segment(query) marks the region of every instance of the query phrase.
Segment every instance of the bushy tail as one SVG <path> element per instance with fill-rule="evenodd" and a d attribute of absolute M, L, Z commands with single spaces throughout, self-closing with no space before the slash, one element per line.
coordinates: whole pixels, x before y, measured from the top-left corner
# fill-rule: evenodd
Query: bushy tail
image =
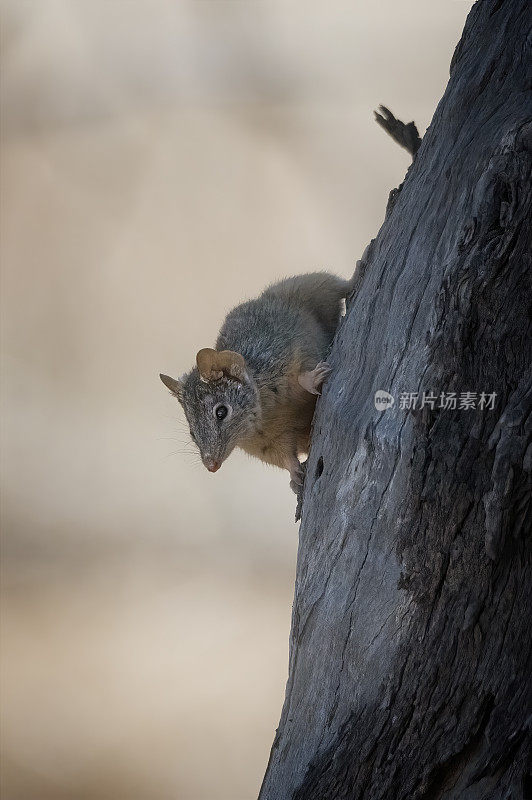
<path fill-rule="evenodd" d="M 376 121 L 398 144 L 409 152 L 414 160 L 422 140 L 415 124 L 413 121 L 406 124 L 396 118 L 393 114 L 387 107 L 380 105 L 379 110 L 374 112 Z"/>
<path fill-rule="evenodd" d="M 379 104 L 379 111 L 374 112 L 376 121 L 398 144 L 409 152 L 414 160 L 422 141 L 416 126 L 413 121 L 406 124 L 396 118 L 387 107 Z M 346 288 L 345 297 L 349 302 L 357 293 L 363 280 L 373 240 L 365 250 L 360 260 L 356 262 L 356 267 L 352 278 L 346 282 Z M 388 205 L 387 214 L 397 194 L 399 190 L 393 190 Z"/>

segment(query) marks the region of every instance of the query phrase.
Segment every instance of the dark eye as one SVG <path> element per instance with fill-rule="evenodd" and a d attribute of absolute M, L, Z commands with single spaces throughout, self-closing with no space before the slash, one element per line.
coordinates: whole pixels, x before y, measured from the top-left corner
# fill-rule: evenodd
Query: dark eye
<path fill-rule="evenodd" d="M 218 420 L 222 420 L 225 419 L 228 413 L 228 409 L 225 405 L 221 404 L 216 407 L 215 411 L 215 415 Z"/>

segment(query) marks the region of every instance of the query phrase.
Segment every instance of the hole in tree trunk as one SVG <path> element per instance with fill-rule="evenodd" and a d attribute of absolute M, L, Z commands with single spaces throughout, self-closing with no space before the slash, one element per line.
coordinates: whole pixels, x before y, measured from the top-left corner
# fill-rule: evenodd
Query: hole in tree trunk
<path fill-rule="evenodd" d="M 318 478 L 322 475 L 324 466 L 323 462 L 323 458 L 320 456 L 317 463 L 315 473 L 315 480 L 320 479 Z"/>

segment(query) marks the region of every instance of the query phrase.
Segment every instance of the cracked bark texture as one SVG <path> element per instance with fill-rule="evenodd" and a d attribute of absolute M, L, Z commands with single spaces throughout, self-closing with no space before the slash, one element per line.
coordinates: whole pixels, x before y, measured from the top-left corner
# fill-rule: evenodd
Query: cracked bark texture
<path fill-rule="evenodd" d="M 530 686 L 532 598 L 530 535 L 532 387 L 530 322 L 531 288 L 532 127 L 530 123 L 530 12 L 528 0 L 482 0 L 472 8 L 451 65 L 450 81 L 417 155 L 379 233 L 364 256 L 358 290 L 350 303 L 328 359 L 333 370 L 318 404 L 304 490 L 286 698 L 259 799 L 263 800 L 508 800 L 532 796 L 526 758 L 530 748 Z M 400 392 L 497 392 L 494 410 L 400 409 Z M 374 393 L 378 388 L 392 392 L 397 403 L 382 413 L 375 410 Z"/>

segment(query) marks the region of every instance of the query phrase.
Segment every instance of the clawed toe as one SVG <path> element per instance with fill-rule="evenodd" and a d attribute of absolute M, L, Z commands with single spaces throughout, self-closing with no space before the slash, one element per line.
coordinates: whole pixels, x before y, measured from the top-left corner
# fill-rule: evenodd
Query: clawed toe
<path fill-rule="evenodd" d="M 303 484 L 304 477 L 304 473 L 302 469 L 297 469 L 299 470 L 294 470 L 291 474 L 291 482 L 292 482 L 299 486 Z"/>
<path fill-rule="evenodd" d="M 305 469 L 300 465 L 290 470 L 290 488 L 294 491 L 297 495 L 303 485 L 305 474 Z"/>
<path fill-rule="evenodd" d="M 324 362 L 320 362 L 316 367 L 314 371 L 315 376 L 318 383 L 318 380 L 321 384 L 325 379 L 331 372 L 331 368 L 328 363 Z"/>
<path fill-rule="evenodd" d="M 312 371 L 301 373 L 298 378 L 299 384 L 308 392 L 315 395 L 319 395 L 322 393 L 319 390 L 326 379 L 331 372 L 331 368 L 327 362 L 319 362 L 316 367 Z"/>

